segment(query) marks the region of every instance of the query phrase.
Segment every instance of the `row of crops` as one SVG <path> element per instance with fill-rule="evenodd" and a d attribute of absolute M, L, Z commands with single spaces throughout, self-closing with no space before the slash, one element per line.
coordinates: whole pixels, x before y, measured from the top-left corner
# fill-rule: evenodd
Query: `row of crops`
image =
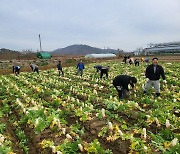
<path fill-rule="evenodd" d="M 108 61 L 100 64 L 110 66 L 109 79 L 99 79 L 99 74 L 96 74 L 92 64 L 87 65 L 82 78 L 75 75 L 76 69 L 73 67 L 64 68 L 64 76 L 59 77 L 57 70 L 54 69 L 40 72 L 40 74 L 32 73 L 22 73 L 18 76 L 13 75 L 5 75 L 0 77 L 0 151 L 5 154 L 22 153 L 33 153 L 46 154 L 53 153 L 61 154 L 92 153 L 101 154 L 140 153 L 180 153 L 180 147 L 179 143 L 180 137 L 180 81 L 180 63 L 163 63 L 161 64 L 165 69 L 167 84 L 161 84 L 161 97 L 156 97 L 154 93 L 153 89 L 146 95 L 143 94 L 143 87 L 145 83 L 145 79 L 144 72 L 147 64 L 142 64 L 138 67 L 126 65 L 119 62 Z M 129 100 L 118 100 L 117 92 L 112 84 L 113 78 L 120 74 L 126 74 L 134 76 L 139 80 L 136 86 L 136 92 L 131 92 Z"/>

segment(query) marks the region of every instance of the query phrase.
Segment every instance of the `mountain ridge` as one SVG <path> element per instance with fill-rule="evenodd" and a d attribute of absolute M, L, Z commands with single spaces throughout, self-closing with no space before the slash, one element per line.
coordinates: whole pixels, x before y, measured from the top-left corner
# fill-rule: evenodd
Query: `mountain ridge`
<path fill-rule="evenodd" d="M 113 49 L 103 49 L 95 47 L 87 46 L 89 45 L 77 44 L 73 44 L 75 45 L 71 45 L 64 48 L 60 48 L 53 51 L 50 53 L 57 55 L 61 54 L 64 55 L 83 55 L 90 54 L 105 53 L 117 53 L 117 50 Z"/>

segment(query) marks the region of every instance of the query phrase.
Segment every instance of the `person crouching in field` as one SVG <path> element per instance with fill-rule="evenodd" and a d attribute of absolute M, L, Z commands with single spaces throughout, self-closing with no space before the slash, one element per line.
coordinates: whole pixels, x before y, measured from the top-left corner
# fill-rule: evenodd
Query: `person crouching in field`
<path fill-rule="evenodd" d="M 101 71 L 100 76 L 101 80 L 103 76 L 104 73 L 106 76 L 106 78 L 108 78 L 108 74 L 110 67 L 108 66 L 106 67 L 102 67 L 100 71 Z"/>
<path fill-rule="evenodd" d="M 57 65 L 58 73 L 59 71 L 59 77 L 62 72 L 62 75 L 64 75 L 64 73 L 62 69 L 62 65 L 60 60 Z"/>
<path fill-rule="evenodd" d="M 33 64 L 29 64 L 29 65 L 31 68 L 33 72 L 37 72 L 39 75 L 39 69 L 37 65 Z"/>
<path fill-rule="evenodd" d="M 134 59 L 132 58 L 129 59 L 129 64 L 132 65 L 134 63 Z"/>
<path fill-rule="evenodd" d="M 139 66 L 139 59 L 135 59 L 134 64 L 136 65 L 134 66 Z"/>
<path fill-rule="evenodd" d="M 20 66 L 13 66 L 13 73 L 16 75 L 20 74 Z"/>
<path fill-rule="evenodd" d="M 145 74 L 146 78 L 146 83 L 144 89 L 144 93 L 145 93 L 153 86 L 155 89 L 157 97 L 158 96 L 160 96 L 160 75 L 163 79 L 163 82 L 166 83 L 167 83 L 165 79 L 165 77 L 164 70 L 162 66 L 158 65 L 158 57 L 157 59 L 156 57 L 152 59 L 152 64 L 147 67 L 146 70 Z"/>
<path fill-rule="evenodd" d="M 100 72 L 103 66 L 99 65 L 94 66 L 95 70 L 96 68 L 96 74 L 97 72 L 98 74 L 99 70 Z"/>
<path fill-rule="evenodd" d="M 84 64 L 81 59 L 80 61 L 77 65 L 76 69 L 77 69 L 76 75 L 78 75 L 80 71 L 81 74 L 81 78 L 83 74 L 83 70 L 85 69 Z"/>
<path fill-rule="evenodd" d="M 135 85 L 133 84 L 137 83 L 137 79 L 134 77 L 133 77 L 126 75 L 119 75 L 115 77 L 113 81 L 113 85 L 116 89 L 118 93 L 119 99 L 122 99 L 130 97 L 128 95 L 129 90 L 128 87 L 129 83 L 134 91 L 135 89 Z"/>

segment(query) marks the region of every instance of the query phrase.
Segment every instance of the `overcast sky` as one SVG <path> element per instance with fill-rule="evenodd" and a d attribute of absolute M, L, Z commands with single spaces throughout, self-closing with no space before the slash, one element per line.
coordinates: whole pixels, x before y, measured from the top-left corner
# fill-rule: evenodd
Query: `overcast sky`
<path fill-rule="evenodd" d="M 1 0 L 0 5 L 0 48 L 6 48 L 16 50 L 31 49 L 35 51 L 39 50 L 39 40 L 38 35 L 41 34 L 42 45 L 42 49 L 46 51 L 52 51 L 58 48 L 62 48 L 74 44 L 84 44 L 101 48 L 108 47 L 116 49 L 122 49 L 126 51 L 131 51 L 141 47 L 145 47 L 150 43 L 155 43 L 180 41 L 180 0 Z"/>

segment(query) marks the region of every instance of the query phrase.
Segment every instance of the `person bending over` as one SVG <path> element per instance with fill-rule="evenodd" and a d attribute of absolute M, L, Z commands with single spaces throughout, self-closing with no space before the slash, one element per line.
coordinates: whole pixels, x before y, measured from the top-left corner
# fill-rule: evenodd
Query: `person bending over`
<path fill-rule="evenodd" d="M 137 83 L 137 79 L 134 77 L 132 77 L 128 75 L 119 75 L 115 77 L 113 81 L 113 85 L 116 89 L 118 93 L 119 99 L 129 98 L 128 97 L 128 91 L 129 93 L 128 85 L 130 84 L 133 90 L 135 89 L 135 85 L 133 84 Z"/>

